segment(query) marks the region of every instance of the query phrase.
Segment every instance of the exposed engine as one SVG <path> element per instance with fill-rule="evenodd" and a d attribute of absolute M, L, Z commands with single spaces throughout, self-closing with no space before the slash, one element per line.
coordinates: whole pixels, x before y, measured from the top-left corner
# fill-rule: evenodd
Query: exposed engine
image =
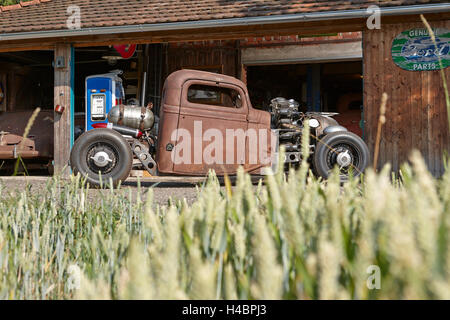
<path fill-rule="evenodd" d="M 303 114 L 299 109 L 299 103 L 292 99 L 288 100 L 279 96 L 278 98 L 272 99 L 270 104 L 272 116 L 272 123 L 275 128 L 282 129 L 284 125 L 288 124 L 289 125 L 298 125 L 298 121 Z"/>
<path fill-rule="evenodd" d="M 278 98 L 272 99 L 270 104 L 272 117 L 272 123 L 273 129 L 279 129 L 279 139 L 280 147 L 284 145 L 287 157 L 286 162 L 297 162 L 301 160 L 300 156 L 301 146 L 301 138 L 303 123 L 306 119 L 306 115 L 300 111 L 300 106 L 298 102 L 292 99 L 288 100 L 279 96 Z"/>
<path fill-rule="evenodd" d="M 299 162 L 301 159 L 301 139 L 302 131 L 305 121 L 308 121 L 310 127 L 311 133 L 317 137 L 333 132 L 340 131 L 347 131 L 346 129 L 338 125 L 337 121 L 331 118 L 336 113 L 314 112 L 307 112 L 305 113 L 300 110 L 300 104 L 296 101 L 292 99 L 289 100 L 279 97 L 271 100 L 272 128 L 279 130 L 279 137 L 280 147 L 285 146 L 286 156 L 286 162 Z M 314 139 L 311 143 L 311 148 L 314 148 Z"/>

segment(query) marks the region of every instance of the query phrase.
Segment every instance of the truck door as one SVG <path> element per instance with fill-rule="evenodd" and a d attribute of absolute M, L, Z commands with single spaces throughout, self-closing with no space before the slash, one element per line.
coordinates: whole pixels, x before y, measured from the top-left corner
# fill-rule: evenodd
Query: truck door
<path fill-rule="evenodd" d="M 248 127 L 248 107 L 243 89 L 233 84 L 201 80 L 189 80 L 184 83 L 181 97 L 180 110 L 174 159 L 174 172 L 179 174 L 200 175 L 206 175 L 209 169 L 214 169 L 218 175 L 235 173 L 240 164 L 244 165 L 248 147 L 248 140 L 246 134 Z"/>

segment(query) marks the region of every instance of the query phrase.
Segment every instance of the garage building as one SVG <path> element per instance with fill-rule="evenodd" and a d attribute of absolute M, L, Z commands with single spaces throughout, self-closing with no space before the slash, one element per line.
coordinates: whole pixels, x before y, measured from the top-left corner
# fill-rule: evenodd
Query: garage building
<path fill-rule="evenodd" d="M 444 156 L 450 149 L 450 139 L 444 91 L 439 69 L 432 57 L 427 63 L 410 53 L 405 43 L 423 47 L 429 37 L 420 19 L 423 13 L 439 36 L 439 50 L 432 50 L 434 56 L 440 56 L 444 64 L 444 75 L 448 79 L 450 16 L 450 5 L 442 1 L 301 1 L 232 1 L 210 0 L 175 1 L 107 1 L 33 0 L 10 6 L 1 7 L 0 18 L 0 131 L 22 130 L 35 107 L 43 109 L 40 121 L 45 126 L 35 126 L 28 137 L 36 143 L 45 133 L 53 136 L 53 146 L 41 146 L 41 162 L 52 161 L 57 171 L 67 165 L 71 146 L 79 128 L 83 126 L 85 110 L 85 80 L 87 76 L 121 69 L 126 99 L 145 105 L 151 101 L 158 108 L 164 78 L 173 71 L 184 68 L 208 70 L 238 77 L 248 84 L 253 105 L 264 109 L 271 97 L 282 96 L 298 100 L 306 110 L 342 113 L 338 120 L 364 138 L 373 154 L 382 93 L 389 95 L 385 125 L 381 137 L 379 166 L 390 162 L 395 171 L 407 159 L 412 149 L 418 149 L 422 152 L 432 173 L 438 177 L 444 170 Z M 135 55 L 127 59 L 121 59 L 115 46 L 136 45 Z M 2 124 L 1 120 L 7 113 L 24 112 L 14 123 Z M 381 17 L 380 29 L 366 22 L 379 13 Z"/>

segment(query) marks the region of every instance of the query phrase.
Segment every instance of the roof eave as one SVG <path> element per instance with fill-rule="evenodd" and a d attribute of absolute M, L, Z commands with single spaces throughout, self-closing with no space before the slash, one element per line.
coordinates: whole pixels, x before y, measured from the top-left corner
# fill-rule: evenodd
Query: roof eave
<path fill-rule="evenodd" d="M 225 27 L 234 27 L 267 24 L 275 24 L 337 20 L 356 19 L 367 18 L 372 14 L 362 8 L 357 10 L 346 10 L 299 14 L 280 15 L 257 17 L 252 17 L 195 21 L 164 23 L 102 27 L 74 29 L 55 30 L 0 34 L 0 41 L 4 41 L 47 38 L 87 36 L 112 34 L 163 31 Z M 434 4 L 430 5 L 419 5 L 409 6 L 387 7 L 381 8 L 381 16 L 388 16 L 439 13 L 450 12 L 450 4 Z"/>

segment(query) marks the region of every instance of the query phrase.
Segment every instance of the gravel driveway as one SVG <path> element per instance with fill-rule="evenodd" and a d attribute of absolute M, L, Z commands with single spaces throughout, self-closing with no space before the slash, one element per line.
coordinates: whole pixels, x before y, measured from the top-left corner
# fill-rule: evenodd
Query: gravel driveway
<path fill-rule="evenodd" d="M 152 187 L 154 194 L 154 201 L 161 205 L 167 205 L 170 197 L 173 199 L 181 199 L 185 198 L 189 204 L 192 204 L 195 200 L 197 196 L 197 192 L 195 184 L 191 183 L 184 183 L 166 182 L 158 183 L 145 181 L 141 181 L 141 193 L 146 192 L 148 188 Z M 47 177 L 0 177 L 0 184 L 6 187 L 7 190 L 12 191 L 19 191 L 24 189 L 27 185 L 30 185 L 32 191 L 40 192 L 46 186 Z M 123 184 L 122 188 L 127 189 L 131 189 L 133 198 L 135 198 L 138 191 L 136 180 L 131 178 Z M 89 196 L 95 199 L 96 195 L 102 190 L 91 189 Z"/>

